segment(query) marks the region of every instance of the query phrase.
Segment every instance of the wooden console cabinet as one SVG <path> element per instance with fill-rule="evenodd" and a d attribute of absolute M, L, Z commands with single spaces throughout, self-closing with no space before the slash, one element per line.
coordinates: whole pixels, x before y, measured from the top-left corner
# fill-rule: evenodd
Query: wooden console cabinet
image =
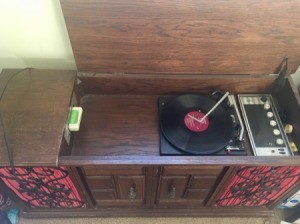
<path fill-rule="evenodd" d="M 27 69 L 21 70 L 11 69 L 3 70 L 0 76 L 0 111 L 3 123 L 0 127 L 0 170 L 15 169 L 23 170 L 46 169 L 64 169 L 68 174 L 67 184 L 75 187 L 64 192 L 76 195 L 82 206 L 45 206 L 61 200 L 60 193 L 43 192 L 51 195 L 42 206 L 31 206 L 27 196 L 33 196 L 32 192 L 23 193 L 22 182 L 14 176 L 0 176 L 1 191 L 5 191 L 22 207 L 23 215 L 37 217 L 120 216 L 271 216 L 276 206 L 300 188 L 300 158 L 297 152 L 292 156 L 253 156 L 250 145 L 245 137 L 246 156 L 160 156 L 159 149 L 158 97 L 172 96 L 187 93 L 209 94 L 217 90 L 233 94 L 246 93 L 265 93 L 273 95 L 284 116 L 284 123 L 293 124 L 294 130 L 288 137 L 300 150 L 300 96 L 289 74 L 294 73 L 300 64 L 300 29 L 297 23 L 300 19 L 300 5 L 298 0 L 284 1 L 246 1 L 164 0 L 158 1 L 60 0 L 75 57 L 78 71 L 70 71 Z M 71 106 L 80 106 L 84 109 L 79 132 L 70 132 L 66 126 Z M 45 185 L 45 179 L 54 179 L 54 174 L 46 172 L 45 177 L 31 177 L 36 181 L 35 189 Z M 289 59 L 288 67 L 281 63 L 286 55 Z"/>

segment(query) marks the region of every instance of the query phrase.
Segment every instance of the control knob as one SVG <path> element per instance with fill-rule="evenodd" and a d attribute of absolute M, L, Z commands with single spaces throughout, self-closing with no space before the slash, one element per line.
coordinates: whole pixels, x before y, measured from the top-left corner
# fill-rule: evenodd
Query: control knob
<path fill-rule="evenodd" d="M 279 145 L 283 145 L 284 142 L 283 139 L 279 138 L 277 139 L 276 140 L 276 144 Z"/>
<path fill-rule="evenodd" d="M 274 129 L 273 132 L 274 135 L 276 136 L 280 135 L 280 131 L 278 129 Z"/>
<path fill-rule="evenodd" d="M 277 125 L 277 122 L 275 120 L 271 120 L 270 122 L 270 126 L 272 126 L 273 127 Z"/>
<path fill-rule="evenodd" d="M 271 118 L 275 115 L 271 112 L 267 112 L 267 117 L 269 118 Z"/>
<path fill-rule="evenodd" d="M 271 109 L 270 108 L 270 104 L 269 103 L 265 103 L 264 105 L 264 109 L 267 110 Z"/>
<path fill-rule="evenodd" d="M 267 97 L 264 95 L 259 99 L 263 102 L 266 102 L 267 101 Z"/>

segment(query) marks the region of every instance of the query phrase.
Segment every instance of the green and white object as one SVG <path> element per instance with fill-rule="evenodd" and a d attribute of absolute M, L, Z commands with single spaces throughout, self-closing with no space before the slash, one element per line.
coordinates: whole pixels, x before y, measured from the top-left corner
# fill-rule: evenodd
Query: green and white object
<path fill-rule="evenodd" d="M 68 129 L 71 131 L 79 131 L 80 127 L 81 120 L 82 116 L 82 107 L 72 107 L 70 113 L 68 123 Z"/>

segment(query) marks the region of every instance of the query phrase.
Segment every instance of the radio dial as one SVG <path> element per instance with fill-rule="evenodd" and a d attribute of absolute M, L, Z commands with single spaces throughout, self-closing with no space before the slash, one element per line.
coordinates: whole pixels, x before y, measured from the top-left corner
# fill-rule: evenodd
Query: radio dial
<path fill-rule="evenodd" d="M 284 132 L 288 134 L 292 133 L 293 129 L 293 126 L 289 124 L 286 124 L 284 130 L 286 131 Z"/>

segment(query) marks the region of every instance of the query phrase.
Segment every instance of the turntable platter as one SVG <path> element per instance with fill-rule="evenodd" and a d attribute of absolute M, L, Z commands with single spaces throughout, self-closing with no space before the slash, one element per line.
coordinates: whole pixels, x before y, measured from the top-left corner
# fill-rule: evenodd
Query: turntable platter
<path fill-rule="evenodd" d="M 186 95 L 181 95 L 174 98 L 165 103 L 162 109 L 160 119 L 161 130 L 166 140 L 176 148 L 187 153 L 207 155 L 220 151 L 227 145 L 232 138 L 233 134 L 233 123 L 229 113 L 220 104 L 208 117 L 203 119 L 204 115 L 216 104 L 216 101 L 200 94 L 184 94 Z"/>

